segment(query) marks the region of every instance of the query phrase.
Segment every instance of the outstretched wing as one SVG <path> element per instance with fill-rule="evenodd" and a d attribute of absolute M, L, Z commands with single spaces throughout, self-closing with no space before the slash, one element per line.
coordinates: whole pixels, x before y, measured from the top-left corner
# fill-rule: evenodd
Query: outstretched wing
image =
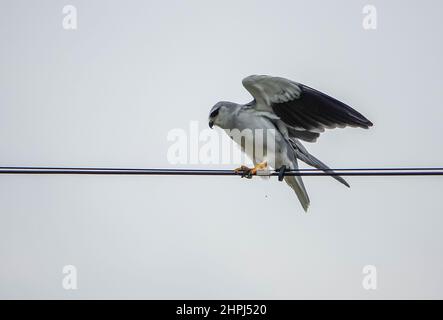
<path fill-rule="evenodd" d="M 354 127 L 369 128 L 373 124 L 361 114 L 349 106 L 323 93 L 304 85 L 284 78 L 261 75 L 253 75 L 245 78 L 242 82 L 245 88 L 249 91 L 256 101 L 256 108 L 261 111 L 266 111 L 275 113 L 283 122 L 297 130 L 313 132 L 323 132 L 325 128 L 332 129 L 332 128 L 349 126 Z"/>

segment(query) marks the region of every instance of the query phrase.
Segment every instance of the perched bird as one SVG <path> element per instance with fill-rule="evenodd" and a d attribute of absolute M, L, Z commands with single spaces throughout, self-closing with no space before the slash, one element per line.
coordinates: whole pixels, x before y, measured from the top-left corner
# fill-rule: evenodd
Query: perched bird
<path fill-rule="evenodd" d="M 347 126 L 363 128 L 367 129 L 373 125 L 367 118 L 349 106 L 325 94 L 307 86 L 284 78 L 261 75 L 251 75 L 242 80 L 243 85 L 255 99 L 249 103 L 244 104 L 222 101 L 213 106 L 209 115 L 209 127 L 218 126 L 226 131 L 237 130 L 263 131 L 272 129 L 274 142 L 273 146 L 264 139 L 262 148 L 266 151 L 258 157 L 255 149 L 245 148 L 245 140 L 237 141 L 243 150 L 254 162 L 254 169 L 243 166 L 237 169 L 249 177 L 268 166 L 267 158 L 273 158 L 273 167 L 283 173 L 288 169 L 293 170 L 298 168 L 297 158 L 313 167 L 329 173 L 334 173 L 330 168 L 308 152 L 299 140 L 314 142 L 325 129 L 342 128 Z M 295 192 L 303 208 L 307 211 L 310 201 L 301 176 L 284 176 L 284 180 Z M 348 187 L 349 185 L 341 176 L 331 176 Z M 252 140 L 256 140 L 256 135 L 252 135 Z"/>

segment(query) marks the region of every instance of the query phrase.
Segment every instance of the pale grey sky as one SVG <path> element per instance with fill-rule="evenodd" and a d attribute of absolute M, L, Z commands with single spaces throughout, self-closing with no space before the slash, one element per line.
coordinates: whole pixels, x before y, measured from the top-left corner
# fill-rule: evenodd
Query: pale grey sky
<path fill-rule="evenodd" d="M 60 1 L 0 0 L 0 165 L 135 167 L 167 167 L 168 132 L 173 128 L 187 128 L 193 119 L 205 124 L 210 107 L 219 100 L 247 102 L 251 98 L 241 85 L 241 78 L 251 74 L 268 74 L 282 76 L 310 85 L 350 104 L 375 123 L 371 130 L 351 129 L 329 131 L 315 144 L 305 144 L 308 149 L 331 167 L 442 166 L 443 70 L 442 1 L 370 1 L 378 10 L 378 29 L 369 31 L 362 29 L 362 10 L 368 1 L 230 1 Z M 305 215 L 292 191 L 281 182 L 256 180 L 248 181 L 233 177 L 0 176 L 0 298 L 285 298 L 443 298 L 441 271 L 443 267 L 443 179 L 436 177 L 349 177 L 350 191 L 329 177 L 304 179 L 312 202 L 309 215 Z M 369 264 L 377 266 L 378 288 L 374 292 L 362 289 L 362 267 Z M 78 30 L 62 29 L 62 7 L 70 3 L 78 9 Z M 65 291 L 62 286 L 64 264 L 78 267 L 78 291 Z"/>

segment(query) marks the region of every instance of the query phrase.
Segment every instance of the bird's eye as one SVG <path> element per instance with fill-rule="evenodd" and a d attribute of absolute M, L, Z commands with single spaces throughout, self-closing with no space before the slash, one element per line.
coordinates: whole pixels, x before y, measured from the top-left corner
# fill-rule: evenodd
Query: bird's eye
<path fill-rule="evenodd" d="M 211 112 L 210 117 L 211 118 L 213 118 L 217 116 L 219 112 L 219 108 L 215 109 L 215 110 Z"/>

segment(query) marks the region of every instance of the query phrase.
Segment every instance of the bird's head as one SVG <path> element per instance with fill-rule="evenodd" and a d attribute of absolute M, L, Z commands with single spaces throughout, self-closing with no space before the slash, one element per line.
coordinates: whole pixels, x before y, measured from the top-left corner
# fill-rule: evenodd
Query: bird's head
<path fill-rule="evenodd" d="M 239 105 L 235 103 L 225 101 L 221 101 L 221 102 L 216 103 L 212 108 L 210 112 L 208 122 L 209 120 L 209 127 L 212 129 L 214 125 L 218 126 L 222 128 L 226 128 L 229 121 L 230 121 L 232 113 L 236 108 Z"/>

